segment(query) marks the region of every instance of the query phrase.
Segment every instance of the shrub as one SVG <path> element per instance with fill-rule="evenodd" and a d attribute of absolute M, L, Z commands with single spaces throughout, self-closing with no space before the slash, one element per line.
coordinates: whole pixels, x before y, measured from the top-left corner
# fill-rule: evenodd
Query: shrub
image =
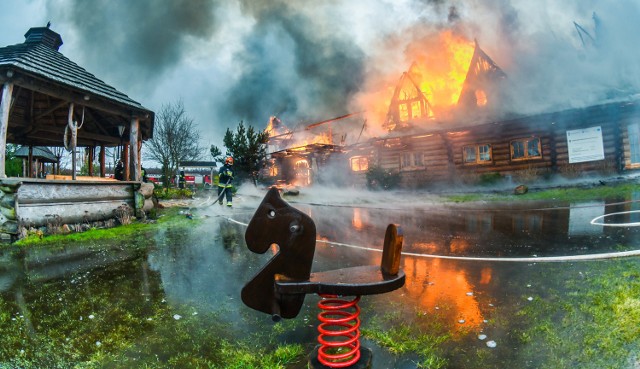
<path fill-rule="evenodd" d="M 189 189 L 167 188 L 156 187 L 154 190 L 154 196 L 157 198 L 162 200 L 177 199 L 191 198 L 193 195 L 193 191 Z"/>
<path fill-rule="evenodd" d="M 498 172 L 494 172 L 490 173 L 484 173 L 480 175 L 478 180 L 478 184 L 482 186 L 488 186 L 493 185 L 499 182 L 503 179 L 502 175 Z"/>
<path fill-rule="evenodd" d="M 399 175 L 393 173 L 378 166 L 373 166 L 368 169 L 366 174 L 367 186 L 369 189 L 376 190 L 387 190 L 398 187 L 400 179 Z"/>

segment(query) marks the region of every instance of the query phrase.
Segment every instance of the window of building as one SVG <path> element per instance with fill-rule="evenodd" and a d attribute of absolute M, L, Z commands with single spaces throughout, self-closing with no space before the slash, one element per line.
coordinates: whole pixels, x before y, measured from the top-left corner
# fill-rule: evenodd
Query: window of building
<path fill-rule="evenodd" d="M 351 170 L 355 172 L 365 171 L 368 170 L 368 158 L 363 156 L 355 156 L 357 157 L 352 157 L 350 160 L 351 166 Z"/>
<path fill-rule="evenodd" d="M 487 98 L 486 93 L 482 90 L 476 90 L 475 92 L 476 102 L 477 106 L 481 107 L 486 105 L 487 103 Z"/>
<path fill-rule="evenodd" d="M 421 152 L 405 152 L 400 157 L 400 168 L 403 170 L 411 170 L 424 169 L 424 154 Z"/>
<path fill-rule="evenodd" d="M 422 152 L 418 153 L 413 153 L 413 162 L 414 166 L 421 167 L 425 166 L 424 165 L 423 158 L 424 156 Z"/>
<path fill-rule="evenodd" d="M 409 108 L 407 104 L 406 103 L 402 103 L 398 105 L 399 114 L 399 118 L 401 122 L 407 122 L 409 119 Z"/>
<path fill-rule="evenodd" d="M 521 139 L 513 140 L 510 145 L 511 149 L 511 160 L 523 160 L 540 158 L 542 157 L 541 150 L 541 145 L 540 138 L 536 137 L 530 137 Z"/>
<path fill-rule="evenodd" d="M 487 144 L 481 144 L 468 146 L 463 147 L 463 157 L 464 163 L 486 164 L 492 162 L 492 154 L 491 145 Z"/>
<path fill-rule="evenodd" d="M 420 101 L 412 101 L 411 104 L 411 117 L 414 118 L 418 118 L 422 116 L 422 111 Z"/>

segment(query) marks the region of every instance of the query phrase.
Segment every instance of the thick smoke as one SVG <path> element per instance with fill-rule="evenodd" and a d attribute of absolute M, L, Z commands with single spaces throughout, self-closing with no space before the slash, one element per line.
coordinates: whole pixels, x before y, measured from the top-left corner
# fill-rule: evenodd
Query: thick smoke
<path fill-rule="evenodd" d="M 256 21 L 252 31 L 243 40 L 245 47 L 236 60 L 241 64 L 243 72 L 239 80 L 230 90 L 229 95 L 233 97 L 230 105 L 232 114 L 245 117 L 252 122 L 262 122 L 270 115 L 277 115 L 286 120 L 308 119 L 325 119 L 332 114 L 338 115 L 347 113 L 346 106 L 352 95 L 362 86 L 364 75 L 364 54 L 356 44 L 349 40 L 348 35 L 336 33 L 331 29 L 323 29 L 305 10 L 297 9 L 296 6 L 315 7 L 311 2 L 271 1 L 268 5 L 248 0 L 243 5 L 243 10 Z"/>
<path fill-rule="evenodd" d="M 111 75 L 119 81 L 131 81 L 151 83 L 163 77 L 164 73 L 179 64 L 188 52 L 188 48 L 193 46 L 189 41 L 193 39 L 206 39 L 212 36 L 217 27 L 214 19 L 215 3 L 209 0 L 141 0 L 137 1 L 117 0 L 101 0 L 93 1 L 67 0 L 67 1 L 49 1 L 50 12 L 54 15 L 54 29 L 56 20 L 70 23 L 73 27 L 85 59 L 89 65 L 111 66 Z"/>
<path fill-rule="evenodd" d="M 133 97 L 144 96 L 154 101 L 140 101 L 151 109 L 181 97 L 206 135 L 223 136 L 225 127 L 234 126 L 240 119 L 262 129 L 271 115 L 277 115 L 288 125 L 325 119 L 372 108 L 366 104 L 371 96 L 389 96 L 395 83 L 412 62 L 405 51 L 421 46 L 414 43 L 444 30 L 451 30 L 471 41 L 475 39 L 508 76 L 502 112 L 529 113 L 589 105 L 612 99 L 626 98 L 640 88 L 640 71 L 637 67 L 640 50 L 634 47 L 636 34 L 640 34 L 640 3 L 633 0 L 610 2 L 591 0 L 556 1 L 502 0 L 483 1 L 419 0 L 364 2 L 336 0 L 322 2 L 273 0 L 269 1 L 171 0 L 106 1 L 47 0 L 54 30 L 62 22 L 70 35 L 62 33 L 65 42 L 71 39 L 81 57 L 78 61 L 90 71 Z M 574 22 L 584 28 L 595 41 L 583 44 Z M 379 116 L 369 117 L 369 127 L 380 126 Z"/>

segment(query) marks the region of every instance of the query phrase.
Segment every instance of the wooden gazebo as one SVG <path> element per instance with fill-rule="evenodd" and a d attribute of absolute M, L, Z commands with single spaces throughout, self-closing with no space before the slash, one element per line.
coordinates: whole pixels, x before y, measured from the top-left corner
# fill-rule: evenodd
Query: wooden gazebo
<path fill-rule="evenodd" d="M 61 36 L 47 27 L 30 28 L 23 43 L 0 48 L 0 82 L 2 89 L 0 99 L 0 241 L 11 241 L 23 237 L 34 229 L 46 232 L 60 232 L 61 224 L 67 225 L 66 229 L 81 229 L 87 226 L 109 227 L 123 221 L 123 214 L 141 215 L 154 206 L 151 197 L 154 185 L 141 182 L 141 164 L 140 155 L 142 142 L 152 137 L 154 113 L 102 81 L 60 53 Z M 5 169 L 6 143 L 23 145 L 29 149 L 31 161 L 34 147 L 64 147 L 72 152 L 72 176 L 50 175 L 46 179 L 32 178 L 31 174 L 22 177 L 8 178 Z M 120 157 L 125 165 L 125 174 L 123 182 L 105 178 L 106 147 L 124 146 Z M 99 152 L 99 173 L 95 172 L 90 159 L 88 165 L 88 176 L 76 177 L 76 155 L 78 147 L 84 147 L 92 158 Z"/>
<path fill-rule="evenodd" d="M 22 159 L 23 163 L 22 168 L 22 177 L 44 178 L 45 172 L 44 168 L 45 164 L 50 164 L 53 166 L 51 173 L 58 173 L 59 161 L 53 152 L 50 151 L 48 147 L 40 146 L 33 147 L 22 146 L 14 152 L 14 157 Z"/>
<path fill-rule="evenodd" d="M 154 113 L 102 81 L 60 53 L 59 49 L 63 42 L 60 36 L 48 27 L 29 28 L 24 43 L 0 48 L 0 81 L 2 88 L 0 111 L 0 179 L 5 177 L 5 149 L 7 142 L 28 146 L 47 146 L 86 147 L 92 154 L 99 150 L 100 176 L 105 177 L 105 148 L 124 144 L 126 149 L 122 151 L 122 159 L 125 164 L 125 180 L 140 181 L 140 150 L 142 141 L 152 137 Z M 72 155 L 73 174 L 75 180 L 75 155 Z M 90 176 L 95 174 L 90 166 Z"/>

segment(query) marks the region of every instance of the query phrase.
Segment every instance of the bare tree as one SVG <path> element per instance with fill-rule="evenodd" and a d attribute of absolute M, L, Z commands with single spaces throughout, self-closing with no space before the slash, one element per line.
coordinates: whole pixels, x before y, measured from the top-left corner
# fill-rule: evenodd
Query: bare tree
<path fill-rule="evenodd" d="M 177 174 L 180 161 L 197 160 L 202 156 L 203 150 L 199 144 L 200 137 L 199 132 L 196 128 L 193 119 L 187 115 L 183 102 L 181 100 L 174 103 L 170 103 L 163 106 L 156 116 L 153 138 L 145 142 L 146 148 L 144 155 L 145 159 L 152 160 L 161 163 L 165 186 L 168 186 L 168 179 L 173 177 Z"/>
<path fill-rule="evenodd" d="M 53 153 L 56 158 L 58 162 L 58 164 L 57 173 L 51 173 L 54 174 L 62 174 L 60 173 L 63 168 L 67 168 L 68 163 L 70 159 L 68 154 L 66 150 L 63 146 L 51 146 L 53 147 L 48 147 L 51 152 Z"/>

